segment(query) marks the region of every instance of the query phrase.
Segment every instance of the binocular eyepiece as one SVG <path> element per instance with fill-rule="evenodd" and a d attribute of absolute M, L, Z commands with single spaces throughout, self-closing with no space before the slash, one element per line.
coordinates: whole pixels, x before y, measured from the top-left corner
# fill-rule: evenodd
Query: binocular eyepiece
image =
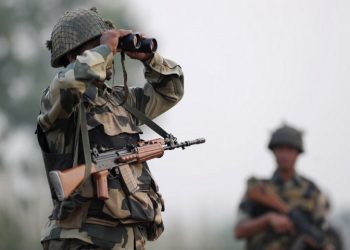
<path fill-rule="evenodd" d="M 119 42 L 118 47 L 119 48 L 125 51 L 136 52 L 152 53 L 156 51 L 157 49 L 157 43 L 156 39 L 152 38 L 142 38 L 140 34 L 136 33 L 133 33 L 128 35 L 121 38 L 120 38 Z"/>

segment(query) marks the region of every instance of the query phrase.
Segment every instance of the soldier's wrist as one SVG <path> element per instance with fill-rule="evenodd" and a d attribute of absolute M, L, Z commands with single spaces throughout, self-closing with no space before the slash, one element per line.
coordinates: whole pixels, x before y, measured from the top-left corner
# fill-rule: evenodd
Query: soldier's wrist
<path fill-rule="evenodd" d="M 264 218 L 266 222 L 267 226 L 270 226 L 274 223 L 272 223 L 274 215 L 274 214 L 273 212 L 269 212 L 265 214 L 264 217 L 266 218 Z"/>
<path fill-rule="evenodd" d="M 149 64 L 153 58 L 154 57 L 154 53 L 148 53 L 146 57 L 143 59 L 141 59 L 142 62 L 146 64 Z"/>
<path fill-rule="evenodd" d="M 152 62 L 152 61 L 154 58 L 155 53 L 151 53 L 150 55 L 151 56 L 146 59 L 140 61 L 146 66 L 149 66 Z"/>

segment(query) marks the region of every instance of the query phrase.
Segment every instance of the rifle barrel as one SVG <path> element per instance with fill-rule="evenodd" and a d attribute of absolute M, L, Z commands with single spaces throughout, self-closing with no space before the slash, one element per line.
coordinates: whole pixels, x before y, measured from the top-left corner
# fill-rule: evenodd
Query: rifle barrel
<path fill-rule="evenodd" d="M 201 144 L 206 142 L 205 138 L 197 138 L 199 139 L 190 140 L 175 144 L 174 146 L 168 146 L 164 147 L 164 150 L 169 150 L 177 148 L 178 148 L 182 147 L 181 148 L 185 149 L 185 147 L 192 146 L 192 145 Z"/>

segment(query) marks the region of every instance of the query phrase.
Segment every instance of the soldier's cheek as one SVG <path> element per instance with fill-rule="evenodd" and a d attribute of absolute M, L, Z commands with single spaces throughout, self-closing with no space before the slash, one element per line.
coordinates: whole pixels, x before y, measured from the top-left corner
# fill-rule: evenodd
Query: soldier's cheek
<path fill-rule="evenodd" d="M 111 69 L 107 69 L 106 72 L 106 80 L 110 80 L 112 76 L 112 70 Z"/>

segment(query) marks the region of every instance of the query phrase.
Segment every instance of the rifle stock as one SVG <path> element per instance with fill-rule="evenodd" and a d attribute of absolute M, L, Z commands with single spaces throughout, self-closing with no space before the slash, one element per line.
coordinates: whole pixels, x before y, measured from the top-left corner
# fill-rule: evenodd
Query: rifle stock
<path fill-rule="evenodd" d="M 151 159 L 158 158 L 162 157 L 164 153 L 164 149 L 163 147 L 164 141 L 154 140 L 150 143 L 145 145 L 141 145 L 135 149 L 135 153 L 122 156 L 118 159 L 118 162 L 124 163 L 136 161 L 134 162 L 144 162 Z"/>
<path fill-rule="evenodd" d="M 54 170 L 49 173 L 49 176 L 52 184 L 56 193 L 58 200 L 61 201 L 68 198 L 71 193 L 79 186 L 84 179 L 85 171 L 86 166 L 83 164 L 76 167 L 67 169 L 63 171 Z M 96 169 L 94 164 L 92 164 L 91 173 L 96 173 Z"/>

